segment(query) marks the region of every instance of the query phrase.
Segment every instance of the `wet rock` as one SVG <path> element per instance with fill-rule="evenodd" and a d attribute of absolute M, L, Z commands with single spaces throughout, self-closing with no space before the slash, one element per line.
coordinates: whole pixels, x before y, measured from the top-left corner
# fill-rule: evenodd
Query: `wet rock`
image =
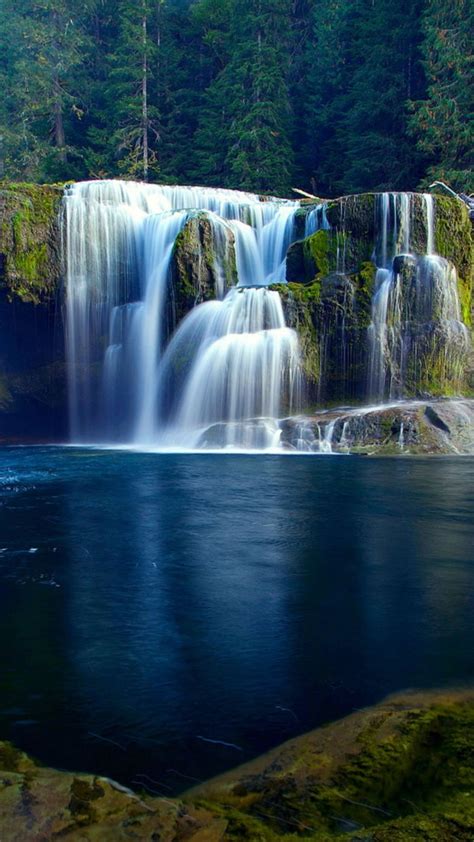
<path fill-rule="evenodd" d="M 7 743 L 0 743 L 0 833 L 9 842 L 40 842 L 51 839 L 111 842 L 130 839 L 169 842 L 223 842 L 227 839 L 268 842 L 300 837 L 327 841 L 344 837 L 353 842 L 402 842 L 419 839 L 471 841 L 474 830 L 474 696 L 472 691 L 399 693 L 374 707 L 355 712 L 344 719 L 291 740 L 263 756 L 187 792 L 181 799 L 159 798 L 128 791 L 103 777 L 68 773 L 42 767 Z"/>
<path fill-rule="evenodd" d="M 425 410 L 425 415 L 428 420 L 436 427 L 449 435 L 451 432 L 449 427 L 445 423 L 432 406 L 427 406 Z"/>
<path fill-rule="evenodd" d="M 441 400 L 431 404 L 421 401 L 395 403 L 387 406 L 345 409 L 325 411 L 309 416 L 300 416 L 286 419 L 281 422 L 282 441 L 302 451 L 380 455 L 421 454 L 474 454 L 474 400 L 458 399 L 454 400 Z"/>
<path fill-rule="evenodd" d="M 191 216 L 176 239 L 171 265 L 174 318 L 175 325 L 197 304 L 217 298 L 222 299 L 230 287 L 236 284 L 237 276 L 234 234 L 228 226 L 203 211 Z"/>
<path fill-rule="evenodd" d="M 63 191 L 61 186 L 0 183 L 0 285 L 6 292 L 9 301 L 18 299 L 23 302 L 36 304 L 48 302 L 55 296 L 59 289 L 61 277 L 60 230 L 59 212 Z"/>

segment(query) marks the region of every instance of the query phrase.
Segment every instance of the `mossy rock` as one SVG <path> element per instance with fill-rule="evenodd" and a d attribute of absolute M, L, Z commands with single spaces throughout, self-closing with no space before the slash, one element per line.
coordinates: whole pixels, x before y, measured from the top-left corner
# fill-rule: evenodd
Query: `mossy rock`
<path fill-rule="evenodd" d="M 240 834 L 228 838 L 253 839 L 309 839 L 321 842 L 337 839 L 383 842 L 400 839 L 470 840 L 474 829 L 474 704 L 472 694 L 447 695 L 418 694 L 396 697 L 377 707 L 353 715 L 344 720 L 291 741 L 268 755 L 191 792 L 185 803 L 201 804 L 227 818 Z"/>
<path fill-rule="evenodd" d="M 0 283 L 6 290 L 10 300 L 17 298 L 24 302 L 38 304 L 51 300 L 59 289 L 61 277 L 60 228 L 59 216 L 63 187 L 58 185 L 38 185 L 11 183 L 0 183 Z"/>
<path fill-rule="evenodd" d="M 355 195 L 345 196 L 329 202 L 327 209 L 327 218 L 332 228 L 345 231 L 358 238 L 369 239 L 372 245 L 375 237 L 375 211 L 376 193 L 364 193 Z"/>
<path fill-rule="evenodd" d="M 368 328 L 371 322 L 372 312 L 372 300 L 375 286 L 376 268 L 372 261 L 364 261 L 358 268 L 356 272 L 351 274 L 351 278 L 354 290 L 357 327 L 361 329 Z"/>
<path fill-rule="evenodd" d="M 341 244 L 341 235 L 334 231 L 320 230 L 306 238 L 292 244 L 288 250 L 287 257 L 286 278 L 289 283 L 312 284 L 314 280 L 337 270 L 339 249 Z"/>
<path fill-rule="evenodd" d="M 307 286 L 297 283 L 274 285 L 269 288 L 280 293 L 287 325 L 297 332 L 299 340 L 302 368 L 306 384 L 310 391 L 319 383 L 320 373 L 320 355 L 319 340 L 316 326 L 318 318 L 319 307 L 321 298 L 321 282 L 317 280 Z"/>
<path fill-rule="evenodd" d="M 469 218 L 468 209 L 464 203 L 451 197 L 435 195 L 435 247 L 438 254 L 448 259 L 455 265 L 458 276 L 458 291 L 464 323 L 469 326 L 473 324 L 473 312 L 472 289 L 474 281 L 474 241 L 472 224 Z"/>
<path fill-rule="evenodd" d="M 207 213 L 203 212 L 194 214 L 189 218 L 176 239 L 172 257 L 171 272 L 175 314 L 175 323 L 179 322 L 193 307 L 202 302 L 222 297 L 226 290 L 237 283 L 237 274 L 234 236 L 230 228 L 223 225 L 218 229 Z"/>
<path fill-rule="evenodd" d="M 144 793 L 135 793 L 108 779 L 91 775 L 63 772 L 42 767 L 9 744 L 0 742 L 0 826 L 5 839 L 20 842 L 27 838 L 50 838 L 94 840 L 138 839 L 174 842 L 224 842 L 229 839 L 262 842 L 309 840 L 324 842 L 345 838 L 349 842 L 401 842 L 406 840 L 471 841 L 474 833 L 474 696 L 472 692 L 413 693 L 396 696 L 372 708 L 355 712 L 347 718 L 291 740 L 262 757 L 190 791 L 179 799 L 150 797 Z"/>

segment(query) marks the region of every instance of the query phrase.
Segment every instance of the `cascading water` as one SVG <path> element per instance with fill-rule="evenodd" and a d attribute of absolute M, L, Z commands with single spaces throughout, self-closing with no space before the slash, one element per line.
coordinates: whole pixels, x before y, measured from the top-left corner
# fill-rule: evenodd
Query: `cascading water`
<path fill-rule="evenodd" d="M 329 230 L 330 226 L 327 217 L 327 203 L 321 203 L 314 208 L 307 214 L 305 222 L 305 238 L 320 230 Z"/>
<path fill-rule="evenodd" d="M 64 251 L 67 271 L 67 346 L 72 441 L 81 442 L 114 442 L 147 447 L 269 448 L 290 443 L 284 432 L 291 420 L 281 418 L 298 410 L 301 374 L 297 334 L 286 326 L 279 294 L 266 286 L 285 281 L 287 252 L 298 233 L 308 236 L 329 229 L 328 217 L 335 209 L 322 203 L 307 212 L 303 232 L 296 202 L 260 199 L 257 195 L 233 191 L 107 181 L 76 184 L 66 192 L 63 208 Z M 372 275 L 356 274 L 358 255 L 353 234 L 357 196 L 341 201 L 339 225 L 318 243 L 335 263 L 320 281 L 319 298 L 310 302 L 320 357 L 311 360 L 310 377 L 317 362 L 320 373 L 313 394 L 322 398 L 334 384 L 343 397 L 360 397 L 366 388 L 372 403 L 432 393 L 462 383 L 469 338 L 461 319 L 456 271 L 451 262 L 435 254 L 435 206 L 432 196 L 403 193 L 377 194 L 373 262 L 377 266 L 369 329 L 365 327 L 367 293 Z M 290 442 L 296 449 L 324 453 L 341 448 L 343 426 L 327 415 L 318 426 L 318 435 L 302 420 Z M 287 315 L 293 324 L 299 324 L 301 302 L 289 291 Z M 306 269 L 293 261 L 292 274 Z"/>
<path fill-rule="evenodd" d="M 229 430 L 222 443 L 244 446 L 269 446 L 276 441 L 276 431 L 267 436 L 269 421 L 255 422 L 256 418 L 277 419 L 282 396 L 288 404 L 294 392 L 297 362 L 297 335 L 286 328 L 278 294 L 265 291 L 268 284 L 284 280 L 286 251 L 294 238 L 294 217 L 298 202 L 259 199 L 257 195 L 234 191 L 138 184 L 130 182 L 105 181 L 78 183 L 67 190 L 63 206 L 67 284 L 67 352 L 69 380 L 71 436 L 74 441 L 117 441 L 151 445 L 161 438 L 160 418 L 165 425 L 167 442 L 178 438 L 181 444 L 193 446 L 195 430 L 209 423 L 225 423 Z M 196 212 L 203 212 L 213 227 L 215 251 L 225 255 L 230 239 L 234 243 L 239 287 L 263 287 L 259 289 L 231 290 L 226 299 L 226 274 L 222 265 L 215 266 L 215 301 L 195 308 L 196 332 L 189 353 L 194 361 L 185 379 L 176 361 L 170 362 L 171 350 L 179 345 L 181 334 L 191 339 L 186 322 L 168 348 L 164 369 L 162 357 L 168 337 L 165 327 L 169 301 L 170 267 L 178 235 Z M 171 391 L 179 399 L 173 422 L 165 398 Z M 244 424 L 250 419 L 254 430 L 260 427 L 265 432 L 252 434 Z M 221 307 L 222 318 L 215 320 L 214 307 Z M 172 388 L 169 382 L 172 369 L 176 378 Z M 190 438 L 185 442 L 181 430 L 188 431 Z"/>
<path fill-rule="evenodd" d="M 233 288 L 222 302 L 216 301 L 203 304 L 188 315 L 171 341 L 163 360 L 161 394 L 172 396 L 176 368 L 184 358 L 188 360 L 186 370 L 181 372 L 182 382 L 177 403 L 171 408 L 170 415 L 159 436 L 164 443 L 194 446 L 264 448 L 277 446 L 279 439 L 278 419 L 282 405 L 290 412 L 297 399 L 299 380 L 299 360 L 297 334 L 286 327 L 280 297 L 277 292 L 257 289 Z"/>
<path fill-rule="evenodd" d="M 456 271 L 450 262 L 435 254 L 434 217 L 434 201 L 431 195 L 423 194 L 426 237 L 423 244 L 413 242 L 413 211 L 414 193 L 387 193 L 377 196 L 377 236 L 374 257 L 377 269 L 372 307 L 372 317 L 368 332 L 369 355 L 368 370 L 368 397 L 379 402 L 386 398 L 403 398 L 408 377 L 413 388 L 419 383 L 417 367 L 428 355 L 437 356 L 437 379 L 442 384 L 445 378 L 456 380 L 456 369 L 461 367 L 469 341 L 467 329 L 461 320 Z M 437 353 L 441 347 L 450 348 L 442 360 Z M 436 320 L 438 324 L 437 333 L 432 323 Z"/>

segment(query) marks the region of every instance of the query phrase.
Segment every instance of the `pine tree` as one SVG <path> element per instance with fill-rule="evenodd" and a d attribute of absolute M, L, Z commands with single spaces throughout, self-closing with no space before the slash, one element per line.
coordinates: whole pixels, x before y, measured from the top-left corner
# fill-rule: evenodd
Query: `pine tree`
<path fill-rule="evenodd" d="M 340 189 L 347 191 L 413 189 L 420 176 L 420 163 L 408 134 L 408 102 L 422 81 L 417 53 L 420 37 L 418 25 L 421 5 L 420 0 L 406 0 L 402 7 L 391 0 L 375 0 L 370 4 L 360 0 L 352 5 L 351 20 L 352 34 L 349 53 L 350 78 L 345 99 L 344 115 L 339 124 L 339 138 L 343 153 Z"/>
<path fill-rule="evenodd" d="M 7 125 L 6 133 L 14 158 L 16 148 L 28 176 L 38 179 L 69 178 L 73 169 L 67 155 L 72 150 L 66 128 L 67 121 L 75 121 L 75 113 L 80 113 L 80 100 L 75 72 L 80 64 L 84 37 L 76 0 L 23 0 L 3 12 L 2 21 L 9 39 L 2 64 L 7 68 L 7 100 L 2 109 L 5 115 L 11 114 L 14 133 L 18 133 L 18 143 L 13 142 Z"/>
<path fill-rule="evenodd" d="M 291 114 L 288 85 L 290 14 L 290 0 L 250 0 L 243 9 L 237 2 L 232 3 L 229 39 L 231 53 L 228 63 L 209 88 L 197 140 L 200 147 L 202 162 L 207 157 L 206 176 L 232 187 L 266 192 L 271 191 L 288 192 L 293 165 L 293 155 L 290 142 Z"/>
<path fill-rule="evenodd" d="M 350 20 L 350 2 L 346 0 L 314 0 L 310 14 L 310 30 L 306 48 L 306 79 L 301 138 L 301 147 L 304 167 L 310 189 L 319 196 L 333 195 L 338 189 L 341 176 L 343 153 L 341 133 L 339 129 L 345 115 L 346 103 L 346 93 L 350 80 L 349 59 L 349 48 L 352 31 Z"/>
<path fill-rule="evenodd" d="M 96 108 L 95 120 L 89 131 L 89 136 L 93 149 L 93 155 L 89 156 L 88 164 L 108 175 L 120 174 L 126 177 L 148 180 L 151 174 L 156 175 L 159 169 L 158 152 L 159 122 L 158 110 L 151 95 L 155 79 L 154 74 L 159 46 L 156 39 L 156 29 L 157 15 L 164 0 L 141 0 L 137 4 L 131 0 L 121 0 L 108 22 L 113 34 L 106 48 L 103 77 L 103 87 Z"/>
<path fill-rule="evenodd" d="M 423 45 L 424 66 L 428 83 L 427 96 L 414 102 L 411 129 L 419 150 L 427 156 L 428 162 L 427 176 L 421 184 L 426 185 L 435 179 L 445 181 L 457 190 L 474 191 L 474 80 L 472 50 L 472 34 L 474 30 L 474 6 L 469 0 L 432 0 L 425 9 L 422 22 L 424 38 Z"/>
<path fill-rule="evenodd" d="M 199 44 L 197 65 L 199 85 L 195 92 L 195 122 L 191 177 L 196 181 L 217 186 L 226 184 L 227 133 L 229 113 L 228 89 L 226 71 L 234 46 L 231 41 L 231 20 L 234 13 L 234 0 L 196 0 L 191 9 L 192 18 L 196 28 Z"/>

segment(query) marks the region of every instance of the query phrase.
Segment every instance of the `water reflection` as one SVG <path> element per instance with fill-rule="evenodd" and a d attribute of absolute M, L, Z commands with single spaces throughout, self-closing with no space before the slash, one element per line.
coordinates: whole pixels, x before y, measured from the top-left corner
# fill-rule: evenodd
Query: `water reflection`
<path fill-rule="evenodd" d="M 426 686 L 469 681 L 474 663 L 472 524 L 474 462 L 468 459 L 386 460 L 211 456 L 178 456 L 11 449 L 0 457 L 17 477 L 18 492 L 4 496 L 0 513 L 4 553 L 0 553 L 0 640 L 5 704 L 0 716 L 0 736 L 12 738 L 47 761 L 65 767 L 95 770 L 129 782 L 143 772 L 175 790 L 186 780 L 175 773 L 204 778 L 245 759 L 282 740 L 406 686 Z M 42 478 L 28 483 L 33 466 Z M 60 586 L 41 584 L 41 577 Z"/>

